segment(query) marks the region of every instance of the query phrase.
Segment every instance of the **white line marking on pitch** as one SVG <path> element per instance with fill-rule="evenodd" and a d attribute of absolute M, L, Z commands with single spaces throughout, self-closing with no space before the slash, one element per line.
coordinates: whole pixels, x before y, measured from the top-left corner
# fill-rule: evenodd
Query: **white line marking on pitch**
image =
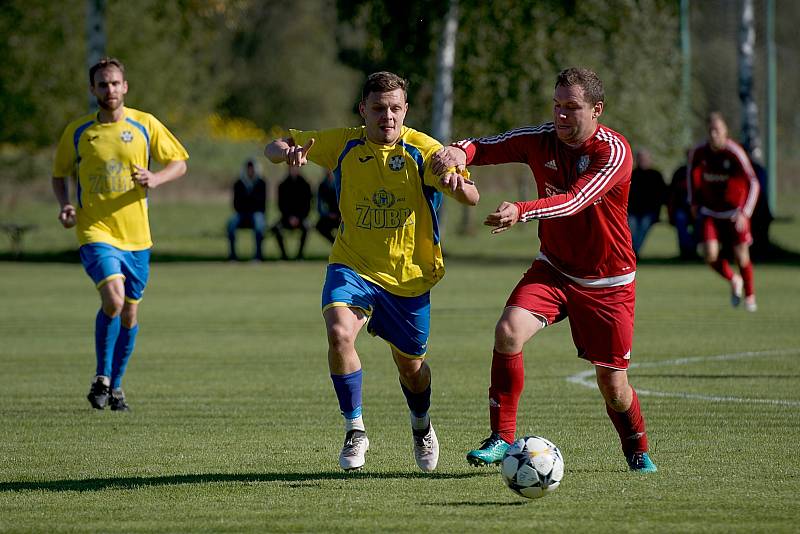
<path fill-rule="evenodd" d="M 800 354 L 800 349 L 780 349 L 767 351 L 745 352 L 708 356 L 681 358 L 657 362 L 632 363 L 628 368 L 646 368 L 666 366 L 676 366 L 705 361 L 722 361 L 796 354 Z M 704 400 L 716 402 L 729 402 L 763 404 L 787 406 L 800 406 L 800 401 L 772 399 L 747 398 L 731 396 L 721 396 L 705 395 L 681 392 L 674 393 L 640 389 L 636 387 L 637 394 L 664 397 Z M 590 388 L 596 388 L 595 371 L 592 369 L 568 377 L 566 381 Z"/>

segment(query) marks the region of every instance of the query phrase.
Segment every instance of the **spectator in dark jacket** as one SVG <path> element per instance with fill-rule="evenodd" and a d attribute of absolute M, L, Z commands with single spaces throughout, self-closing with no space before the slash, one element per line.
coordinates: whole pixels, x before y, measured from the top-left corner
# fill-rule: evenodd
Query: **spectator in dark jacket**
<path fill-rule="evenodd" d="M 665 203 L 666 187 L 662 174 L 652 167 L 652 160 L 649 151 L 642 149 L 636 155 L 636 166 L 632 171 L 628 205 L 628 221 L 631 232 L 633 248 L 638 258 L 645 239 L 652 225 L 659 221 L 661 206 Z"/>
<path fill-rule="evenodd" d="M 282 235 L 284 230 L 301 230 L 300 242 L 296 259 L 302 259 L 308 228 L 307 219 L 311 210 L 312 192 L 309 184 L 299 171 L 298 167 L 290 166 L 288 175 L 278 187 L 278 205 L 280 213 L 280 219 L 272 226 L 272 231 L 276 238 L 281 254 L 281 259 L 288 260 Z"/>
<path fill-rule="evenodd" d="M 330 171 L 328 171 L 319 185 L 317 193 L 317 209 L 319 217 L 315 228 L 328 240 L 332 243 L 335 241 L 334 231 L 340 226 L 341 216 L 338 206 L 338 196 L 336 191 L 334 174 Z"/>
<path fill-rule="evenodd" d="M 266 211 L 267 191 L 266 182 L 260 174 L 258 164 L 255 160 L 249 159 L 244 164 L 240 177 L 235 183 L 233 189 L 233 204 L 235 212 L 228 221 L 227 230 L 229 245 L 229 260 L 237 260 L 235 241 L 236 241 L 236 230 L 240 228 L 253 229 L 255 237 L 255 259 L 259 261 L 263 260 L 262 245 L 266 224 L 265 219 Z"/>
<path fill-rule="evenodd" d="M 697 249 L 699 231 L 688 198 L 688 185 L 687 162 L 674 171 L 668 190 L 667 199 L 667 206 L 669 223 L 675 227 L 678 241 L 680 259 L 698 259 Z"/>

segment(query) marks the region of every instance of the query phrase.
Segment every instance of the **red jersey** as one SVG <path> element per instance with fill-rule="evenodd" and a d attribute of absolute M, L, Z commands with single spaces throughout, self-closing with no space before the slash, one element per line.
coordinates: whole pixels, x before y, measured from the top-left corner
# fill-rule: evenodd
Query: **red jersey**
<path fill-rule="evenodd" d="M 524 127 L 494 136 L 461 141 L 455 144 L 466 151 L 468 165 L 484 165 L 517 162 L 525 163 L 532 169 L 538 192 L 538 200 L 517 202 L 521 221 L 540 220 L 538 231 L 541 247 L 540 257 L 578 284 L 593 287 L 609 287 L 627 284 L 634 280 L 636 264 L 627 217 L 627 208 L 632 168 L 630 145 L 622 135 L 602 125 L 579 147 L 573 149 L 558 139 L 553 122 L 536 126 Z"/>
<path fill-rule="evenodd" d="M 706 143 L 697 146 L 689 156 L 688 179 L 690 203 L 699 208 L 700 213 L 717 219 L 732 219 L 739 210 L 747 216 L 751 217 L 757 201 L 759 190 L 758 180 L 747 155 L 743 148 L 735 142 L 729 139 L 721 150 L 715 151 Z"/>

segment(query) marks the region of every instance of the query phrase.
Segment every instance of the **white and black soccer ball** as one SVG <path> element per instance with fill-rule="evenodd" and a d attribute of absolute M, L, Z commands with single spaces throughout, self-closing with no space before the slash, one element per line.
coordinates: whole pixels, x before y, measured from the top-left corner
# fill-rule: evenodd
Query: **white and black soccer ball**
<path fill-rule="evenodd" d="M 553 491 L 559 486 L 564 474 L 564 463 L 562 455 L 558 447 L 548 440 L 537 436 L 528 436 L 517 440 L 506 450 L 501 466 L 501 476 L 508 487 L 517 494 L 528 499 L 534 499 L 542 497 Z"/>

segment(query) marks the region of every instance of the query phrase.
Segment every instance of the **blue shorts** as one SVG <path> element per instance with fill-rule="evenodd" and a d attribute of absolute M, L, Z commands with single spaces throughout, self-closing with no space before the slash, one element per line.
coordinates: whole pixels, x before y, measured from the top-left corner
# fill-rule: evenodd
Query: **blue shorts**
<path fill-rule="evenodd" d="M 89 243 L 81 246 L 79 250 L 80 258 L 85 270 L 99 289 L 109 281 L 116 278 L 124 278 L 125 300 L 134 304 L 141 300 L 149 275 L 150 249 L 138 251 L 125 251 L 104 243 Z"/>
<path fill-rule="evenodd" d="M 403 297 L 391 294 L 381 287 L 364 279 L 349 267 L 339 264 L 330 264 L 327 268 L 326 278 L 322 293 L 322 310 L 337 306 L 360 308 L 369 316 L 368 331 L 372 334 L 382 338 L 405 356 L 413 358 L 425 357 L 430 329 L 430 292 L 414 297 Z"/>

